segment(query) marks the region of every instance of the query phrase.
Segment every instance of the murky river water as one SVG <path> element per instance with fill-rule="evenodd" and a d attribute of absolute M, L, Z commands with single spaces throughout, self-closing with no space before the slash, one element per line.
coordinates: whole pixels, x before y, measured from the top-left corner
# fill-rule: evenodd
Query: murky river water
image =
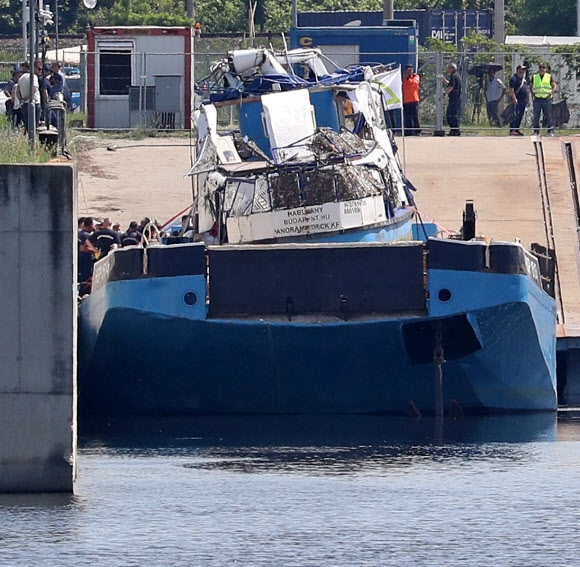
<path fill-rule="evenodd" d="M 243 418 L 129 422 L 84 431 L 78 458 L 78 477 L 75 496 L 0 496 L 0 566 L 304 566 L 466 565 L 515 566 L 580 565 L 580 416 L 572 411 L 550 415 L 436 421 L 378 417 L 294 418 Z"/>

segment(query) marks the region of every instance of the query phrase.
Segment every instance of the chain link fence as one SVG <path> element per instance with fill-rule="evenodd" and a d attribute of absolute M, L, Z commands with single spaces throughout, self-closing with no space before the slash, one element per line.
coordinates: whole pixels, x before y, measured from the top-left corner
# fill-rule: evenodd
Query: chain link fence
<path fill-rule="evenodd" d="M 569 113 L 568 121 L 562 122 L 562 116 L 555 116 L 558 128 L 562 130 L 580 129 L 580 53 L 569 52 L 536 54 L 523 51 L 519 52 L 479 53 L 467 52 L 419 52 L 417 70 L 421 77 L 421 93 L 420 118 L 422 131 L 434 130 L 445 125 L 445 114 L 446 102 L 441 98 L 446 87 L 441 78 L 442 73 L 446 76 L 447 65 L 454 63 L 457 67 L 463 83 L 461 126 L 463 130 L 493 133 L 509 128 L 499 128 L 491 123 L 487 115 L 486 102 L 487 64 L 501 65 L 502 70 L 495 75 L 502 80 L 506 87 L 506 91 L 500 103 L 500 113 L 510 101 L 509 92 L 509 81 L 514 74 L 517 66 L 525 63 L 528 67 L 526 74 L 527 80 L 531 82 L 533 73 L 536 73 L 540 62 L 545 62 L 557 85 L 553 101 L 554 106 L 564 100 Z M 223 58 L 227 50 L 246 47 L 242 42 L 237 46 L 226 44 L 223 51 L 215 51 L 216 44 L 209 41 L 205 43 L 199 42 L 195 58 L 196 81 L 200 81 L 210 74 L 212 63 Z M 359 61 L 391 61 L 397 54 L 385 52 L 381 54 L 359 54 Z M 532 103 L 531 97 L 522 122 L 524 128 L 532 128 Z M 223 120 L 227 122 L 227 116 L 222 116 Z"/>
<path fill-rule="evenodd" d="M 445 87 L 440 75 L 445 75 L 449 63 L 456 63 L 463 84 L 461 126 L 462 130 L 489 134 L 509 131 L 507 125 L 499 128 L 491 124 L 486 111 L 486 65 L 491 64 L 501 65 L 502 71 L 496 75 L 503 81 L 507 88 L 517 66 L 525 63 L 528 67 L 526 73 L 529 81 L 541 62 L 546 62 L 558 87 L 553 100 L 553 109 L 563 100 L 569 116 L 554 115 L 557 128 L 564 131 L 580 128 L 580 53 L 568 51 L 544 53 L 532 53 L 523 49 L 516 51 L 494 53 L 482 52 L 419 52 L 417 70 L 421 77 L 420 123 L 423 132 L 435 131 L 445 127 L 445 114 L 446 102 L 442 97 Z M 118 64 L 120 73 L 130 77 L 132 109 L 135 114 L 124 122 L 130 127 L 156 127 L 157 121 L 146 120 L 144 112 L 151 104 L 152 88 L 157 76 L 165 74 L 173 55 L 176 59 L 179 54 L 133 53 L 131 57 L 131 69 L 127 69 L 127 61 L 121 62 L 111 53 L 109 64 L 111 75 L 115 75 L 115 65 Z M 195 42 L 194 79 L 198 84 L 211 73 L 212 64 L 225 57 L 227 51 L 250 47 L 250 42 L 246 37 L 202 38 Z M 17 49 L 9 50 L 4 49 L 0 54 L 0 82 L 9 80 L 12 69 L 23 62 L 23 52 Z M 388 63 L 394 59 L 395 53 L 368 54 L 360 53 L 358 60 Z M 219 120 L 224 127 L 236 127 L 235 111 L 231 109 L 220 109 Z M 79 67 L 82 104 L 86 104 L 86 68 L 82 63 L 69 63 Z M 265 45 L 281 48 L 281 38 L 265 36 L 253 40 L 254 46 Z M 522 128 L 532 128 L 532 105 L 530 100 L 522 124 Z M 500 104 L 500 112 L 510 101 L 508 88 Z M 183 70 L 172 69 L 171 74 L 183 74 Z M 66 65 L 66 57 L 59 57 Z M 181 116 L 180 123 L 185 123 Z"/>

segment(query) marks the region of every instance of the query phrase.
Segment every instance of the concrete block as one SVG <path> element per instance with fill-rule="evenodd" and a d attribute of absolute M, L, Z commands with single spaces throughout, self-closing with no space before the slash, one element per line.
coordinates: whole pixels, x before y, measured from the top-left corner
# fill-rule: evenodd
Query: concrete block
<path fill-rule="evenodd" d="M 76 328 L 77 322 L 76 271 L 76 170 L 70 165 L 0 165 L 0 259 L 2 267 L 0 282 L 0 416 L 0 492 L 72 492 L 75 470 L 76 442 Z"/>
<path fill-rule="evenodd" d="M 73 398 L 72 392 L 67 396 L 59 396 L 43 394 L 0 394 L 0 437 L 1 443 L 0 456 L 0 492 L 72 492 L 75 472 L 75 444 Z"/>

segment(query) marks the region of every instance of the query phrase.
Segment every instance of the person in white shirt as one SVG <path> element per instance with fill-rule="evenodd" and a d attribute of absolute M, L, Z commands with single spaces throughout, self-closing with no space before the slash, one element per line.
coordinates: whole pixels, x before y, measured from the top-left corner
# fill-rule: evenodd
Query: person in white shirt
<path fill-rule="evenodd" d="M 42 63 L 37 60 L 34 64 L 33 84 L 31 90 L 30 85 L 30 78 L 31 74 L 28 72 L 22 74 L 16 86 L 17 90 L 16 95 L 19 99 L 21 104 L 21 112 L 25 128 L 28 132 L 28 120 L 29 104 L 34 104 L 35 120 L 37 125 L 39 124 L 41 111 L 41 97 L 39 87 L 39 82 L 38 78 L 42 71 Z"/>

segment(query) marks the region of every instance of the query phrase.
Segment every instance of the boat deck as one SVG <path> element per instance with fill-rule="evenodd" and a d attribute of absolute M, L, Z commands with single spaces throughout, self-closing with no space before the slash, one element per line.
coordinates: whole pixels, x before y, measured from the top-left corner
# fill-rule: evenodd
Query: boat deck
<path fill-rule="evenodd" d="M 533 242 L 550 246 L 552 228 L 557 260 L 558 280 L 560 290 L 558 338 L 580 339 L 580 262 L 579 229 L 564 147 L 565 142 L 570 142 L 573 149 L 579 149 L 580 139 L 573 136 L 553 138 L 542 138 L 547 186 L 547 197 L 542 198 L 533 142 L 530 137 L 516 138 L 498 138 L 496 145 L 493 138 L 464 137 L 439 139 L 435 145 L 433 138 L 411 138 L 406 141 L 406 171 L 409 178 L 419 190 L 416 197 L 419 210 L 426 216 L 434 219 L 447 230 L 455 231 L 460 228 L 465 200 L 473 199 L 477 213 L 477 233 L 499 240 L 512 241 L 518 237 L 527 248 Z M 544 210 L 549 206 L 552 221 L 545 223 Z"/>

